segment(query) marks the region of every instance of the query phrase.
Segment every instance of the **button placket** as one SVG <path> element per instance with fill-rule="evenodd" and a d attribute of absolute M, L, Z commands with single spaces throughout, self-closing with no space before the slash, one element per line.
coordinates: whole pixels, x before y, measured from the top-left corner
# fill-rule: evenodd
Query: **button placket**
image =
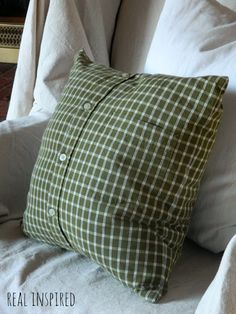
<path fill-rule="evenodd" d="M 124 73 L 124 75 L 117 77 L 117 81 L 109 85 L 105 94 L 101 96 L 101 98 L 94 103 L 89 102 L 91 101 L 86 101 L 86 97 L 84 97 L 85 101 L 78 106 L 78 104 L 75 104 L 73 117 L 69 123 L 63 139 L 60 146 L 60 150 L 57 155 L 56 160 L 55 175 L 57 178 L 57 186 L 52 187 L 52 192 L 49 197 L 48 210 L 48 216 L 52 218 L 57 216 L 57 223 L 58 229 L 63 236 L 65 242 L 71 246 L 72 245 L 67 237 L 66 230 L 64 230 L 60 220 L 60 210 L 59 206 L 61 191 L 63 187 L 63 183 L 65 174 L 69 166 L 71 153 L 74 151 L 76 144 L 80 138 L 84 128 L 87 122 L 90 118 L 93 111 L 103 100 L 116 86 L 129 79 L 129 75 Z M 60 189 L 57 187 L 60 186 Z"/>
<path fill-rule="evenodd" d="M 66 235 L 61 224 L 60 217 L 60 210 L 59 205 L 60 199 L 61 189 L 58 189 L 58 186 L 63 186 L 63 180 L 70 161 L 70 156 L 72 152 L 77 141 L 75 134 L 79 134 L 78 130 L 82 130 L 85 123 L 88 115 L 84 113 L 84 120 L 81 114 L 81 106 L 77 106 L 73 117 L 68 125 L 68 129 L 66 131 L 60 146 L 60 148 L 55 157 L 55 175 L 57 178 L 57 185 L 51 187 L 52 193 L 50 193 L 48 205 L 48 209 L 47 213 L 51 224 L 52 222 L 54 225 L 57 220 L 57 228 L 59 232 L 63 238 L 65 243 L 71 247 L 71 244 Z"/>

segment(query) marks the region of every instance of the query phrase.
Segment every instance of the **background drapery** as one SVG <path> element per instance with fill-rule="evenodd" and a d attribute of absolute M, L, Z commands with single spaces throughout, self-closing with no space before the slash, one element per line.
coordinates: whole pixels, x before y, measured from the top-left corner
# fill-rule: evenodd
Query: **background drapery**
<path fill-rule="evenodd" d="M 28 115 L 36 111 L 44 111 L 50 114 L 52 113 L 60 96 L 62 90 L 67 80 L 68 72 L 72 65 L 74 57 L 79 50 L 84 48 L 89 57 L 103 64 L 109 65 L 109 57 L 112 38 L 116 17 L 121 0 L 70 0 L 66 1 L 62 0 L 45 0 L 39 1 L 35 0 L 31 0 L 29 6 L 22 38 L 18 63 L 7 119 L 10 120 Z"/>

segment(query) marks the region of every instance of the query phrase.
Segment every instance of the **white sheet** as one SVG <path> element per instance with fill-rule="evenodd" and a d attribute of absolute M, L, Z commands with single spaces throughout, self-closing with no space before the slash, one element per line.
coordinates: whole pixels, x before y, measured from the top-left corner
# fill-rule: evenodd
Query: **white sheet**
<path fill-rule="evenodd" d="M 26 198 L 29 187 L 32 170 L 36 159 L 41 142 L 41 138 L 49 118 L 47 114 L 38 112 L 33 115 L 17 119 L 17 120 L 4 121 L 0 123 L 0 223 L 11 218 L 21 217 L 26 206 Z"/>
<path fill-rule="evenodd" d="M 176 267 L 170 281 L 168 294 L 162 299 L 160 304 L 152 304 L 145 301 L 125 287 L 94 263 L 75 253 L 67 251 L 32 240 L 23 235 L 18 221 L 11 221 L 0 225 L 0 250 L 1 254 L 0 267 L 0 313 L 8 314 L 15 313 L 61 313 L 92 314 L 165 314 L 179 313 L 184 314 L 193 314 L 202 295 L 214 276 L 222 255 L 215 255 L 199 248 L 189 241 L 185 243 L 183 255 Z M 50 307 L 31 307 L 30 292 L 71 292 L 75 294 L 76 302 L 74 308 Z M 21 292 L 26 294 L 27 307 L 7 307 L 7 292 Z"/>
<path fill-rule="evenodd" d="M 202 298 L 197 308 L 196 314 L 236 314 L 236 234 L 231 240 L 228 245 L 225 251 L 218 271 L 214 279 Z"/>
<path fill-rule="evenodd" d="M 89 57 L 103 64 L 109 64 L 109 56 L 116 15 L 120 4 L 120 0 L 40 0 L 31 0 L 30 2 L 21 43 L 18 63 L 7 119 L 11 120 L 28 115 L 34 106 L 33 112 L 38 111 L 45 111 L 52 113 L 60 96 L 67 79 L 75 55 L 80 49 L 84 48 Z"/>

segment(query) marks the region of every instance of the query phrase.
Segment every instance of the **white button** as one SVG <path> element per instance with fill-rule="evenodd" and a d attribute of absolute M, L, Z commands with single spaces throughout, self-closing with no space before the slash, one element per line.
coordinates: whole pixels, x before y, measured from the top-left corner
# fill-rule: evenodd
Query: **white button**
<path fill-rule="evenodd" d="M 88 102 L 89 103 L 84 103 L 83 108 L 85 111 L 90 111 L 92 109 L 92 105 Z"/>
<path fill-rule="evenodd" d="M 64 154 L 60 154 L 59 159 L 59 160 L 63 162 L 64 161 L 66 160 L 67 156 Z"/>
<path fill-rule="evenodd" d="M 50 208 L 48 211 L 48 215 L 50 216 L 54 216 L 56 212 L 53 208 Z"/>

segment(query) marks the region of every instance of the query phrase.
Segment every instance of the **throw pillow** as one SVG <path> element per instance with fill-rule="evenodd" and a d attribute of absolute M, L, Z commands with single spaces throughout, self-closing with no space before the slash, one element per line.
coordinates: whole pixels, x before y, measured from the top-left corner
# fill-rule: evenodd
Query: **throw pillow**
<path fill-rule="evenodd" d="M 24 219 L 24 232 L 33 238 L 57 245 L 83 254 L 95 261 L 123 283 L 148 300 L 155 302 L 166 292 L 168 279 L 175 263 L 180 254 L 201 177 L 210 151 L 213 144 L 222 109 L 221 105 L 222 95 L 227 85 L 227 78 L 213 76 L 194 78 L 182 78 L 162 75 L 130 74 L 120 72 L 91 62 L 85 54 L 81 52 L 72 70 L 61 100 L 44 134 L 38 158 L 33 172 Z"/>

